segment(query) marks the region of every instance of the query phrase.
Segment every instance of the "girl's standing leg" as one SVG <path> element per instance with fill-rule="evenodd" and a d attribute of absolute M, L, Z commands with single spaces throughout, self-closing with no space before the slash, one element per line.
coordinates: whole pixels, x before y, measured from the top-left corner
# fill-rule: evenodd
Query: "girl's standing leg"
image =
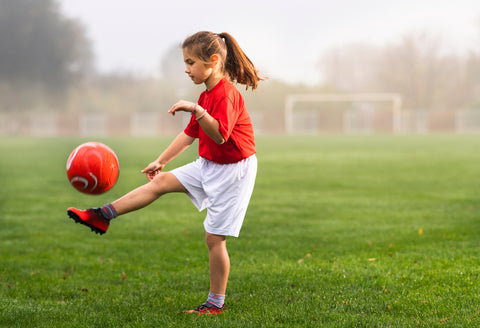
<path fill-rule="evenodd" d="M 225 295 L 226 289 L 230 268 L 230 262 L 226 246 L 226 237 L 218 235 L 211 234 L 207 232 L 206 235 L 206 240 L 209 251 L 209 258 L 210 280 L 210 292 L 216 294 Z"/>

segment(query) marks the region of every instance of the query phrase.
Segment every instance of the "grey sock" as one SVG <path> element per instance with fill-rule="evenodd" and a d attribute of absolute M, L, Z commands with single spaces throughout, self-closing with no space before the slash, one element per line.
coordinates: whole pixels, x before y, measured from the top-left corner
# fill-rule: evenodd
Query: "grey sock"
<path fill-rule="evenodd" d="M 208 296 L 207 302 L 214 305 L 219 308 L 223 307 L 225 298 L 225 295 L 215 294 L 211 292 L 210 292 Z"/>
<path fill-rule="evenodd" d="M 115 218 L 119 215 L 118 214 L 116 210 L 111 203 L 104 205 L 101 209 L 102 215 L 103 215 L 105 219 L 110 220 Z"/>

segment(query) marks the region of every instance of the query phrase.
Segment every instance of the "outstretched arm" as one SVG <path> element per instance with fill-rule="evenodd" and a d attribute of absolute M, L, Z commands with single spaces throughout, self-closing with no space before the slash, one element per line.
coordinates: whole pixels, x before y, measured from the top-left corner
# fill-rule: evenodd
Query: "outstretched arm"
<path fill-rule="evenodd" d="M 210 115 L 207 111 L 197 104 L 187 101 L 181 100 L 174 105 L 168 112 L 173 115 L 178 111 L 183 111 L 191 113 L 194 113 L 199 124 L 205 133 L 214 141 L 218 144 L 222 144 L 226 141 L 220 132 L 219 127 L 220 125 L 218 121 Z"/>
<path fill-rule="evenodd" d="M 182 131 L 172 142 L 162 154 L 154 161 L 149 164 L 146 168 L 141 171 L 142 173 L 146 173 L 147 177 L 150 181 L 165 167 L 165 165 L 179 155 L 192 144 L 195 138 L 189 136 Z"/>

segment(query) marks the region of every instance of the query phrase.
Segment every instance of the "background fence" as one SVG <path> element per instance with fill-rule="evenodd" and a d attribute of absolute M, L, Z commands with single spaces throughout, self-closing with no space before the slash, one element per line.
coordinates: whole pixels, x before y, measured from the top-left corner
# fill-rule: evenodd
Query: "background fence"
<path fill-rule="evenodd" d="M 313 110 L 296 112 L 291 117 L 292 122 L 286 124 L 286 120 L 281 113 L 251 112 L 252 120 L 257 134 L 315 134 L 334 133 L 343 134 L 394 133 L 414 134 L 437 133 L 480 133 L 480 110 L 444 111 L 401 111 L 400 116 L 400 131 L 395 131 L 394 126 L 394 118 L 391 112 L 383 111 L 351 111 L 321 112 Z M 184 128 L 190 116 L 186 115 L 173 117 L 167 114 L 150 112 L 128 114 L 71 114 L 55 113 L 33 114 L 0 114 L 0 135 L 53 136 L 140 136 L 175 135 Z"/>

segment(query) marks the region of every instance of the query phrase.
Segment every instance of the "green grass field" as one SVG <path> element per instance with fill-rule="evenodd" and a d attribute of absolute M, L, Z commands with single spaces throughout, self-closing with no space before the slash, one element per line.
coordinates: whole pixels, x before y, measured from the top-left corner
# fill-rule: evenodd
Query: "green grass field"
<path fill-rule="evenodd" d="M 474 327 L 480 325 L 480 138 L 476 136 L 380 136 L 261 137 L 257 138 L 259 166 L 256 187 L 240 237 L 227 240 L 232 264 L 227 295 L 227 311 L 219 317 L 198 317 L 180 313 L 205 301 L 208 290 L 208 258 L 202 222 L 205 213 L 198 213 L 185 195 L 169 194 L 147 208 L 126 215 L 113 222 L 107 234 L 100 236 L 68 219 L 65 213 L 68 206 L 87 207 L 103 205 L 146 181 L 140 170 L 160 153 L 169 142 L 169 138 L 122 138 L 100 139 L 116 150 L 121 166 L 120 178 L 115 188 L 100 197 L 79 194 L 68 183 L 65 172 L 66 159 L 71 150 L 86 139 L 64 139 L 0 137 L 0 327 Z M 197 150 L 194 146 L 169 165 L 170 169 L 194 159 Z"/>

